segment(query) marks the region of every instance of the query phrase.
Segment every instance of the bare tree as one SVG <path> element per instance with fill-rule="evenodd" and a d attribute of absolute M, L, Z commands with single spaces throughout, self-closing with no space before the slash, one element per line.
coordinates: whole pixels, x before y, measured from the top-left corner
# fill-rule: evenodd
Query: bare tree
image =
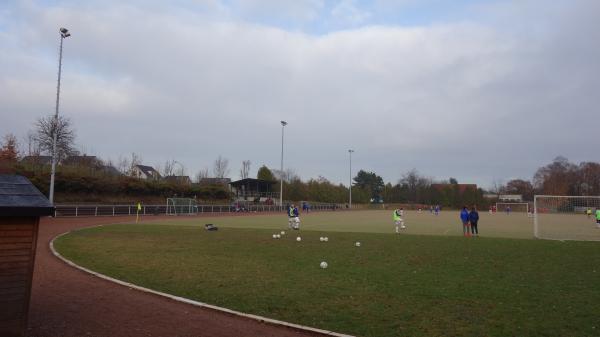
<path fill-rule="evenodd" d="M 161 173 L 163 177 L 171 176 L 175 174 L 174 173 L 175 160 L 167 160 L 164 164 L 164 165 L 160 173 Z"/>
<path fill-rule="evenodd" d="M 24 144 L 26 144 L 27 150 L 26 155 L 29 156 L 39 156 L 41 152 L 40 146 L 37 140 L 36 133 L 35 131 L 31 130 L 30 130 L 24 138 Z"/>
<path fill-rule="evenodd" d="M 529 201 L 533 201 L 534 189 L 532 183 L 529 181 L 521 179 L 513 179 L 508 181 L 505 187 L 505 192 L 508 194 L 518 194 L 523 196 L 523 200 Z"/>
<path fill-rule="evenodd" d="M 39 118 L 35 124 L 36 132 L 36 140 L 39 145 L 41 150 L 46 152 L 52 155 L 53 149 L 54 136 L 56 132 L 57 144 L 56 142 L 57 158 L 59 161 L 72 154 L 75 152 L 74 148 L 75 132 L 72 128 L 71 122 L 69 118 L 60 115 L 56 120 L 53 114 L 48 116 Z"/>
<path fill-rule="evenodd" d="M 533 184 L 537 191 L 545 194 L 562 195 L 568 195 L 571 193 L 576 193 L 571 189 L 576 184 L 577 166 L 569 162 L 567 158 L 561 156 L 557 156 L 552 163 L 538 169 L 535 174 L 533 180 Z"/>
<path fill-rule="evenodd" d="M 220 156 L 215 160 L 214 164 L 213 169 L 214 176 L 217 178 L 225 178 L 229 173 L 228 163 L 228 159 L 227 159 Z"/>
<path fill-rule="evenodd" d="M 131 153 L 131 158 L 129 162 L 130 166 L 129 167 L 129 174 L 131 175 L 134 171 L 135 166 L 140 165 L 141 165 L 143 160 L 142 160 L 141 156 L 137 154 L 134 152 Z"/>
<path fill-rule="evenodd" d="M 290 168 L 289 168 L 285 170 L 283 176 L 284 181 L 291 183 L 292 181 L 300 179 L 299 175 L 298 175 L 294 169 Z"/>
<path fill-rule="evenodd" d="M 117 161 L 117 167 L 116 167 L 122 174 L 129 175 L 130 172 L 129 171 L 131 167 L 130 163 L 128 159 L 129 158 L 124 157 L 120 155 Z"/>
<path fill-rule="evenodd" d="M 209 169 L 207 168 L 203 168 L 198 171 L 195 177 L 196 182 L 199 183 L 200 183 L 202 179 L 210 177 L 209 176 Z"/>
<path fill-rule="evenodd" d="M 427 178 L 420 175 L 416 169 L 412 169 L 403 175 L 399 182 L 399 185 L 405 188 L 407 192 L 408 200 L 415 202 L 419 201 L 422 194 L 424 190 L 428 188 L 431 184 L 431 180 Z"/>
<path fill-rule="evenodd" d="M 105 170 L 109 170 L 116 169 L 114 162 L 113 163 L 112 159 L 108 158 L 109 159 L 104 160 L 103 165 L 103 169 Z"/>
<path fill-rule="evenodd" d="M 271 170 L 272 173 L 274 177 L 277 181 L 282 180 L 288 183 L 292 182 L 294 180 L 300 179 L 299 175 L 297 174 L 295 170 L 291 168 L 288 168 L 283 171 L 275 169 Z"/>
<path fill-rule="evenodd" d="M 251 162 L 250 160 L 244 160 L 242 163 L 242 167 L 240 170 L 240 175 L 241 179 L 245 179 L 249 177 L 249 174 Z"/>
<path fill-rule="evenodd" d="M 578 180 L 580 181 L 581 191 L 580 193 L 583 195 L 600 195 L 600 163 L 590 162 L 582 162 L 579 166 L 579 175 Z"/>
<path fill-rule="evenodd" d="M 179 170 L 174 170 L 175 174 L 175 175 L 180 176 L 185 176 L 186 174 L 186 170 L 184 166 L 180 162 L 176 161 L 173 161 L 179 166 Z"/>
<path fill-rule="evenodd" d="M 492 193 L 499 197 L 499 196 L 505 189 L 505 187 L 503 181 L 500 179 L 494 179 L 491 186 L 490 191 Z"/>

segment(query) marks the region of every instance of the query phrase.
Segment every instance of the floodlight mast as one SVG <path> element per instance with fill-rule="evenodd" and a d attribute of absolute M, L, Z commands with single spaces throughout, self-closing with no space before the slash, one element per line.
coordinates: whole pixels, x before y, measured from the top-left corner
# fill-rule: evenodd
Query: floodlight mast
<path fill-rule="evenodd" d="M 282 127 L 282 133 L 281 152 L 281 156 L 280 177 L 280 207 L 283 207 L 283 197 L 282 199 L 283 193 L 283 165 L 284 145 L 284 127 L 288 124 L 287 122 L 282 120 L 280 123 L 281 123 Z"/>
<path fill-rule="evenodd" d="M 57 161 L 57 148 L 58 126 L 59 105 L 60 93 L 61 78 L 62 62 L 63 40 L 71 35 L 67 29 L 62 27 L 59 29 L 60 35 L 59 62 L 58 73 L 57 87 L 56 102 L 56 106 L 54 119 L 53 132 L 53 142 L 51 174 L 50 188 L 49 195 L 49 199 L 50 203 L 54 204 L 54 194 L 55 176 Z"/>
<path fill-rule="evenodd" d="M 348 150 L 349 154 L 349 174 L 350 172 L 349 179 L 349 209 L 352 209 L 352 189 L 351 191 L 352 185 L 352 153 L 355 152 L 354 150 L 350 149 Z"/>

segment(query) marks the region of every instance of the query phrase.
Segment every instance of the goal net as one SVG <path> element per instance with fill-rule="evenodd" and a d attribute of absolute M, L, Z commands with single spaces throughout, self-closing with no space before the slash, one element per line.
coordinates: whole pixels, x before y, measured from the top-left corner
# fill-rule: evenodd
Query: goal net
<path fill-rule="evenodd" d="M 198 213 L 198 208 L 196 200 L 191 198 L 167 198 L 167 215 L 194 215 Z"/>
<path fill-rule="evenodd" d="M 566 240 L 600 240 L 600 228 L 596 221 L 596 210 L 600 209 L 600 196 L 559 196 L 537 195 L 534 198 L 534 237 L 545 239 Z"/>
<path fill-rule="evenodd" d="M 496 203 L 496 210 L 498 213 L 503 212 L 508 212 L 506 213 L 515 212 L 530 213 L 530 207 L 529 203 L 524 202 L 522 203 L 515 203 L 500 202 Z"/>

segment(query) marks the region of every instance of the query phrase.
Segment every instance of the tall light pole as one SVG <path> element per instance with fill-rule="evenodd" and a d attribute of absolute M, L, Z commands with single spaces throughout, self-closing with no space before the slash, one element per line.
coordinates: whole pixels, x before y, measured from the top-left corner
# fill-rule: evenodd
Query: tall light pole
<path fill-rule="evenodd" d="M 350 158 L 349 165 L 349 209 L 352 209 L 352 194 L 351 190 L 352 184 L 352 153 L 355 151 L 351 149 L 348 150 L 349 154 L 349 160 Z"/>
<path fill-rule="evenodd" d="M 282 198 L 283 192 L 283 164 L 284 144 L 284 128 L 288 123 L 285 121 L 281 121 L 282 129 L 281 157 L 280 176 L 280 205 L 282 208 L 283 204 L 282 205 L 283 200 Z"/>
<path fill-rule="evenodd" d="M 49 196 L 49 200 L 52 205 L 53 202 L 54 192 L 55 176 L 57 160 L 57 140 L 59 128 L 58 122 L 59 106 L 60 90 L 61 78 L 62 62 L 63 40 L 71 35 L 66 28 L 59 28 L 60 36 L 60 43 L 58 75 L 57 87 L 56 102 L 56 107 L 54 119 L 53 132 L 53 146 L 52 157 L 51 176 Z"/>

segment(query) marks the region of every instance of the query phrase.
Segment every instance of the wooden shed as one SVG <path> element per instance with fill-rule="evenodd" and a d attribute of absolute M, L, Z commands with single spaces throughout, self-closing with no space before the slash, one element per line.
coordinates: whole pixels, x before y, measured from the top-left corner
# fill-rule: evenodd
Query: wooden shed
<path fill-rule="evenodd" d="M 54 208 L 43 194 L 24 177 L 15 175 L 0 175 L 0 336 L 23 336 L 26 330 L 29 305 L 38 231 L 39 217 L 53 215 Z"/>

